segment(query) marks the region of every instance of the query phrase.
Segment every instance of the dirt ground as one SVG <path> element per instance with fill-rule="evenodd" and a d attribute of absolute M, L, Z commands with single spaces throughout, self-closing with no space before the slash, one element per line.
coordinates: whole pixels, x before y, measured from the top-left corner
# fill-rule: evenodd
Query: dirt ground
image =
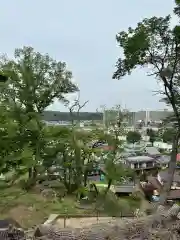
<path fill-rule="evenodd" d="M 44 211 L 38 211 L 32 207 L 28 207 L 21 205 L 23 206 L 17 206 L 16 208 L 12 208 L 6 215 L 10 218 L 15 219 L 21 226 L 26 228 L 36 226 L 36 225 L 44 222 L 44 220 L 48 217 L 42 212 Z"/>
<path fill-rule="evenodd" d="M 85 209 L 81 209 L 77 208 L 77 203 L 76 199 L 71 196 L 67 197 L 62 201 L 49 201 L 45 199 L 39 194 L 32 192 L 24 192 L 21 188 L 17 187 L 10 188 L 6 188 L 0 191 L 0 211 L 1 219 L 6 218 L 11 218 L 15 220 L 25 229 L 33 227 L 43 223 L 48 219 L 51 214 L 57 214 L 69 216 L 75 215 L 86 216 L 91 214 L 93 210 Z M 76 217 L 78 218 L 67 218 L 65 223 L 66 227 L 84 227 L 93 224 L 107 222 L 113 221 L 111 217 L 99 217 L 97 220 L 97 217 L 86 217 L 82 218 Z M 58 224 L 60 227 L 64 227 L 64 218 L 58 220 Z M 142 209 L 146 208 L 146 203 L 142 203 Z"/>
<path fill-rule="evenodd" d="M 58 219 L 56 222 L 56 226 L 57 224 L 59 228 L 68 227 L 78 228 L 91 226 L 91 225 L 99 223 L 109 223 L 113 221 L 114 219 L 111 217 L 98 217 L 100 218 L 93 217 L 89 217 L 85 218 L 85 217 L 83 218 L 70 218 L 65 220 L 63 219 Z"/>

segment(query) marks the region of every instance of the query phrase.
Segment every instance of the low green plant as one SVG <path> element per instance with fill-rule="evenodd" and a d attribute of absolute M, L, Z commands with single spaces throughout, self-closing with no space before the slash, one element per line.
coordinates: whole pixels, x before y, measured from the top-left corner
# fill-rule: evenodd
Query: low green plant
<path fill-rule="evenodd" d="M 19 184 L 22 189 L 26 191 L 28 191 L 32 189 L 33 187 L 34 185 L 35 187 L 36 181 L 35 179 L 29 179 L 25 180 L 23 179 L 21 180 L 20 180 Z"/>

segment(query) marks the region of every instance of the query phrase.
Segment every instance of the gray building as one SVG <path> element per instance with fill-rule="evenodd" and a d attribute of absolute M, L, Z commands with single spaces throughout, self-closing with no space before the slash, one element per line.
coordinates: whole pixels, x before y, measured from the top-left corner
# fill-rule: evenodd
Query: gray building
<path fill-rule="evenodd" d="M 141 120 L 145 122 L 146 124 L 149 121 L 153 121 L 153 122 L 157 121 L 161 121 L 165 119 L 169 116 L 172 115 L 172 112 L 165 110 L 161 110 L 157 111 L 142 111 L 134 112 L 132 113 L 133 117 L 132 116 L 134 124 Z"/>

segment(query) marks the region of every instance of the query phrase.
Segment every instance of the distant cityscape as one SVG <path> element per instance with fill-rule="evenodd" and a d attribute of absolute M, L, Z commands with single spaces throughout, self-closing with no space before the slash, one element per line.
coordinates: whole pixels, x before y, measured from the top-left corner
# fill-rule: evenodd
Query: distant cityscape
<path fill-rule="evenodd" d="M 70 123 L 73 119 L 74 121 L 78 120 L 82 122 L 96 122 L 104 124 L 108 121 L 110 121 L 118 116 L 118 112 L 116 111 L 107 111 L 109 110 L 102 112 L 80 112 L 79 114 L 75 113 L 72 114 L 72 116 L 69 112 L 49 111 L 45 111 L 42 115 L 42 119 L 46 122 L 52 124 L 66 125 Z M 126 121 L 129 126 L 134 126 L 138 123 L 141 122 L 145 124 L 146 125 L 150 124 L 154 124 L 154 125 L 158 124 L 163 120 L 172 114 L 172 112 L 167 110 L 148 111 L 142 110 L 143 111 L 132 112 L 128 112 L 126 119 Z"/>

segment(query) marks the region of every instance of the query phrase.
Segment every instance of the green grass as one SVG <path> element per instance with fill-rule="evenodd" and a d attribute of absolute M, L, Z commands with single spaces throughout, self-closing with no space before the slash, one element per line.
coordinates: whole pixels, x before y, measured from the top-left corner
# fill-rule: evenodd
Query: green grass
<path fill-rule="evenodd" d="M 34 190 L 27 192 L 21 189 L 17 184 L 10 187 L 8 185 L 5 181 L 0 181 L 0 213 L 1 219 L 6 218 L 12 218 L 21 224 L 22 227 L 27 228 L 37 225 L 44 222 L 49 216 L 49 215 L 53 213 L 67 215 L 88 215 L 94 213 L 94 208 L 93 206 L 89 208 L 85 209 L 81 208 L 78 208 L 78 204 L 75 196 L 69 196 L 65 197 L 62 201 L 58 200 L 51 201 L 46 199 L 38 192 Z M 126 205 L 132 205 L 135 203 L 128 201 L 131 199 L 124 198 L 126 199 L 121 198 L 120 200 L 121 206 L 125 204 Z M 97 182 L 100 183 L 102 186 L 102 182 Z"/>
<path fill-rule="evenodd" d="M 67 197 L 61 201 L 58 200 L 54 201 L 49 201 L 44 199 L 39 193 L 31 192 L 25 192 L 18 187 L 14 186 L 7 188 L 0 188 L 0 212 L 1 218 L 8 218 L 12 217 L 17 221 L 24 227 L 31 227 L 38 224 L 42 223 L 46 219 L 47 219 L 49 215 L 53 213 L 60 214 L 74 215 L 77 214 L 87 214 L 87 211 L 82 210 L 77 208 L 77 203 L 74 197 Z"/>

